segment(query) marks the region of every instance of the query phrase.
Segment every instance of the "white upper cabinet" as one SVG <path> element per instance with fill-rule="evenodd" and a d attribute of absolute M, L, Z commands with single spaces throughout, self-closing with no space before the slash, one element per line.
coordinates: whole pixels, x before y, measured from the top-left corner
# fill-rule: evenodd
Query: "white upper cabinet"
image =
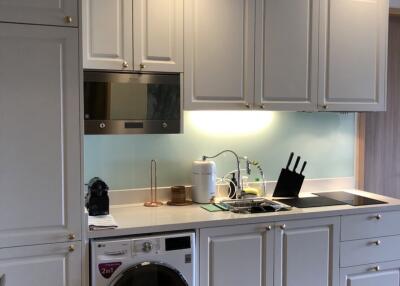
<path fill-rule="evenodd" d="M 312 110 L 316 108 L 318 81 L 318 34 L 319 0 L 259 0 L 257 4 L 256 62 L 255 102 L 256 109 L 279 110 Z"/>
<path fill-rule="evenodd" d="M 4 0 L 0 0 L 0 22 L 9 22 L 35 24 L 52 25 L 65 26 L 78 26 L 79 21 L 78 18 L 78 0 Z"/>
<path fill-rule="evenodd" d="M 273 241 L 274 239 L 272 225 L 262 224 L 247 225 L 202 229 L 200 231 L 200 286 L 221 286 L 225 285 L 236 286 L 273 286 L 273 272 L 274 246 Z"/>
<path fill-rule="evenodd" d="M 133 0 L 133 16 L 134 22 L 133 26 L 134 44 L 134 70 L 143 71 L 183 72 L 183 0 Z"/>
<path fill-rule="evenodd" d="M 83 0 L 83 18 L 82 22 L 83 34 L 83 66 L 87 69 L 122 70 L 150 72 L 183 72 L 183 0 Z"/>
<path fill-rule="evenodd" d="M 184 72 L 185 110 L 236 109 L 252 108 L 256 110 L 323 111 L 378 111 L 385 110 L 386 100 L 386 67 L 389 0 L 218 0 L 186 0 L 185 5 L 185 65 Z"/>
<path fill-rule="evenodd" d="M 330 286 L 338 285 L 339 273 L 339 262 L 340 220 L 339 216 L 331 218 L 278 222 L 275 234 L 275 257 L 274 286 L 297 286 L 301 285 Z"/>
<path fill-rule="evenodd" d="M 132 70 L 133 64 L 132 21 L 132 0 L 83 0 L 82 5 L 83 57 L 83 62 L 84 68 L 91 69 L 122 70 Z"/>
<path fill-rule="evenodd" d="M 61 243 L 22 247 L 4 248 L 0 250 L 0 285 L 5 286 L 21 286 L 25 285 L 36 286 L 81 286 L 81 244 L 80 243 Z"/>
<path fill-rule="evenodd" d="M 184 24 L 185 50 L 184 84 L 185 102 L 185 109 L 189 110 L 204 109 L 244 109 L 251 108 L 254 96 L 254 68 L 255 0 L 185 0 L 185 20 Z"/>
<path fill-rule="evenodd" d="M 82 207 L 81 203 L 80 150 L 81 139 L 79 110 L 80 106 L 79 88 L 78 41 L 78 30 L 70 28 L 30 25 L 0 23 L 0 193 L 0 248 L 13 246 L 49 243 L 80 239 Z"/>
<path fill-rule="evenodd" d="M 381 111 L 386 109 L 386 72 L 388 17 L 388 0 L 321 0 L 320 46 L 319 97 L 318 103 L 321 108 L 330 111 Z"/>

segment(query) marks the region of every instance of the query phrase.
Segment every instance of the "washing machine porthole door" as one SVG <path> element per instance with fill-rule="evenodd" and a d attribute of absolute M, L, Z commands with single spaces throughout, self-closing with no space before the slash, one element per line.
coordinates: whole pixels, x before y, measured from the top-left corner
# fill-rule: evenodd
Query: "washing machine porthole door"
<path fill-rule="evenodd" d="M 183 276 L 175 269 L 164 264 L 160 263 L 149 262 L 145 262 L 127 269 L 118 276 L 111 285 L 114 286 L 188 286 L 188 285 Z"/>

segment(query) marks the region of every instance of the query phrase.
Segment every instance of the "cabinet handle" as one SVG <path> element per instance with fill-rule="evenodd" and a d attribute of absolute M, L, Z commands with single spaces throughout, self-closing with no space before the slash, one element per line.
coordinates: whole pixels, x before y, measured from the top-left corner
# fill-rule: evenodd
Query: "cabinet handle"
<path fill-rule="evenodd" d="M 245 107 L 249 109 L 250 108 L 250 104 L 246 102 L 245 105 Z"/>
<path fill-rule="evenodd" d="M 272 226 L 270 225 L 268 225 L 264 227 L 258 229 L 258 231 L 262 232 L 267 231 L 271 231 L 272 230 Z"/>
<path fill-rule="evenodd" d="M 71 16 L 65 16 L 64 19 L 65 23 L 70 24 L 71 24 L 73 20 Z"/>
<path fill-rule="evenodd" d="M 286 228 L 286 225 L 284 224 L 279 227 L 283 230 L 287 229 Z"/>
<path fill-rule="evenodd" d="M 371 271 L 375 272 L 380 271 L 380 267 L 381 266 L 377 265 L 373 267 L 368 270 Z"/>
<path fill-rule="evenodd" d="M 381 220 L 382 219 L 382 215 L 381 214 L 377 214 L 375 215 L 370 217 L 370 219 L 375 220 Z"/>
<path fill-rule="evenodd" d="M 381 241 L 379 240 L 375 240 L 377 241 L 373 241 L 371 244 L 378 246 L 381 245 Z"/>
<path fill-rule="evenodd" d="M 127 67 L 129 66 L 127 61 L 124 61 L 122 65 L 124 69 L 125 68 L 129 68 Z"/>
<path fill-rule="evenodd" d="M 264 104 L 260 104 L 262 105 L 259 105 L 260 110 L 261 109 L 265 109 L 265 108 Z"/>
<path fill-rule="evenodd" d="M 142 64 L 139 65 L 139 66 L 141 70 L 146 68 L 146 65 L 142 63 Z"/>
<path fill-rule="evenodd" d="M 68 247 L 68 251 L 71 252 L 75 251 L 75 246 L 73 245 L 71 245 Z"/>
<path fill-rule="evenodd" d="M 70 233 L 68 236 L 68 239 L 71 240 L 75 240 L 76 239 L 76 235 L 74 233 Z"/>

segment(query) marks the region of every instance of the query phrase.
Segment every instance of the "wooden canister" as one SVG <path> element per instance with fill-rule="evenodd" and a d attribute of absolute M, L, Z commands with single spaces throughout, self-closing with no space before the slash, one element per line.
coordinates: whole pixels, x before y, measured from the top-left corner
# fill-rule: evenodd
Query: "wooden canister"
<path fill-rule="evenodd" d="M 186 187 L 184 186 L 172 186 L 171 189 L 171 200 L 167 202 L 168 205 L 172 205 L 179 206 L 188 205 L 192 203 L 191 201 L 186 200 Z"/>

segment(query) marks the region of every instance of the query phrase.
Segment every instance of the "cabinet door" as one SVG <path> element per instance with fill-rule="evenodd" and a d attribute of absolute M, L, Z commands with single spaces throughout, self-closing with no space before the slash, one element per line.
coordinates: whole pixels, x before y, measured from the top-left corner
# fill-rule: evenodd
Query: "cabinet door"
<path fill-rule="evenodd" d="M 141 71 L 178 72 L 183 72 L 183 0 L 134 0 L 134 5 L 133 9 L 134 13 L 134 69 Z"/>
<path fill-rule="evenodd" d="M 321 108 L 330 111 L 381 111 L 386 109 L 386 76 L 388 17 L 388 0 L 321 0 L 320 48 L 320 62 L 319 95 L 318 102 Z"/>
<path fill-rule="evenodd" d="M 78 26 L 78 0 L 57 0 L 59 1 L 49 0 L 0 0 L 0 22 L 10 22 L 36 24 L 66 26 Z"/>
<path fill-rule="evenodd" d="M 385 262 L 387 263 L 365 265 L 353 267 L 343 268 L 340 271 L 341 280 L 340 285 L 343 286 L 399 286 L 400 284 L 400 261 Z"/>
<path fill-rule="evenodd" d="M 58 244 L 43 245 L 0 249 L 0 285 L 9 286 L 20 286 L 24 285 L 37 286 L 81 286 L 81 248 L 80 243 L 69 244 L 65 243 Z"/>
<path fill-rule="evenodd" d="M 273 233 L 267 225 L 242 225 L 239 226 L 200 229 L 200 286 L 241 286 L 245 285 L 258 286 L 273 286 Z"/>
<path fill-rule="evenodd" d="M 255 0 L 186 0 L 185 5 L 185 20 L 184 31 L 185 58 L 184 77 L 185 109 L 190 110 L 213 109 L 243 109 L 250 108 L 254 97 L 254 47 L 255 13 Z"/>
<path fill-rule="evenodd" d="M 1 23 L 0 28 L 0 189 L 1 194 L 0 205 L 0 248 L 14 246 L 67 241 L 70 233 L 74 233 L 76 239 L 80 240 L 81 226 L 81 209 L 80 142 L 78 39 L 78 29 L 69 28 Z"/>
<path fill-rule="evenodd" d="M 83 57 L 83 64 L 85 69 L 131 70 L 133 69 L 132 26 L 132 0 L 82 0 Z"/>
<path fill-rule="evenodd" d="M 280 110 L 312 110 L 316 108 L 318 88 L 318 33 L 319 1 L 313 0 L 259 0 L 257 4 L 256 60 L 255 100 L 257 109 Z"/>
<path fill-rule="evenodd" d="M 339 218 L 335 217 L 333 218 L 292 221 L 282 222 L 278 224 L 275 234 L 275 273 L 274 271 L 275 286 L 296 286 L 300 285 L 319 286 L 334 286 L 338 285 L 339 257 Z"/>

